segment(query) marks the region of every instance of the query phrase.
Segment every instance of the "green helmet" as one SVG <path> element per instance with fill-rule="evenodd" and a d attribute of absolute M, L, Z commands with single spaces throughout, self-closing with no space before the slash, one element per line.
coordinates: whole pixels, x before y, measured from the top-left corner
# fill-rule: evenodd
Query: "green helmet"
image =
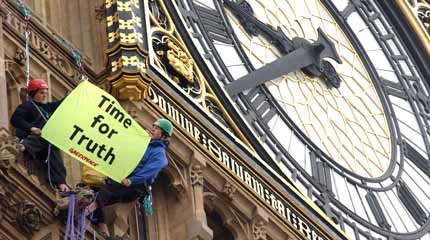
<path fill-rule="evenodd" d="M 165 119 L 158 119 L 155 123 L 154 121 L 154 125 L 157 126 L 165 132 L 169 137 L 172 136 L 173 130 L 173 126 L 171 122 L 169 120 Z"/>

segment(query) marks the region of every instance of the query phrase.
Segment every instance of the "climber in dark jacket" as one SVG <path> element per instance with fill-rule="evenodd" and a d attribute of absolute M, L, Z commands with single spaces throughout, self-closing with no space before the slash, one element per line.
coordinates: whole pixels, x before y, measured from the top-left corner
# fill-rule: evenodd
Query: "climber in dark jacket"
<path fill-rule="evenodd" d="M 32 158 L 44 162 L 48 160 L 50 168 L 49 175 L 52 183 L 58 187 L 62 191 L 69 191 L 69 188 L 66 183 L 66 170 L 64 166 L 63 160 L 58 149 L 55 146 L 51 145 L 50 157 L 47 159 L 49 148 L 49 143 L 41 137 L 41 132 L 45 124 L 49 118 L 61 103 L 61 101 L 47 103 L 48 93 L 48 84 L 42 79 L 32 79 L 27 86 L 27 92 L 30 98 L 31 99 L 19 105 L 12 115 L 10 122 L 16 129 L 16 134 L 25 148 L 25 151 L 32 156 Z"/>
<path fill-rule="evenodd" d="M 168 144 L 166 138 L 171 136 L 173 131 L 173 125 L 166 119 L 158 119 L 153 125 L 150 131 L 151 136 L 151 140 L 144 155 L 132 173 L 119 184 L 113 181 L 109 181 L 105 186 L 101 188 L 97 194 L 96 201 L 87 207 L 88 212 L 94 211 L 94 214 L 93 218 L 98 225 L 99 229 L 105 236 L 110 236 L 104 220 L 103 207 L 119 202 L 132 202 L 138 199 L 146 191 L 146 187 L 152 184 L 160 171 L 168 165 L 168 161 L 166 157 L 166 151 Z"/>

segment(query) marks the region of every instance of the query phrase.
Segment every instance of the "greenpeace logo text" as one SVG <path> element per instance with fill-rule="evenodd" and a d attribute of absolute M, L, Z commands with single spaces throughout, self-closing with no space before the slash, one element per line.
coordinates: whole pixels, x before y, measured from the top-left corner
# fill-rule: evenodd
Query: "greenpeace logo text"
<path fill-rule="evenodd" d="M 99 164 L 94 162 L 93 161 L 73 148 L 70 148 L 69 151 L 71 153 L 79 158 L 84 161 L 91 165 L 91 166 L 95 167 Z"/>

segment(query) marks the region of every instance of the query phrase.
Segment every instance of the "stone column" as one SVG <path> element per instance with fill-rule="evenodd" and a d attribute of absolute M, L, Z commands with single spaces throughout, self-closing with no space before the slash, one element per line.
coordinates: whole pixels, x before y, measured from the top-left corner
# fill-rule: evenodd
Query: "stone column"
<path fill-rule="evenodd" d="M 202 154 L 195 150 L 192 161 L 190 165 L 190 170 L 191 196 L 192 205 L 194 209 L 193 217 L 187 223 L 187 240 L 208 240 L 212 239 L 213 235 L 213 231 L 207 226 L 206 215 L 204 209 L 204 203 L 203 188 L 204 184 L 203 171 L 206 165 L 206 161 Z"/>
<path fill-rule="evenodd" d="M 3 31 L 3 20 L 5 16 L 5 13 L 0 9 L 0 114 L 0 128 L 3 127 L 8 128 L 9 117 L 8 112 L 7 86 L 6 84 L 5 65 L 4 50 L 5 44 L 4 46 Z M 0 4 L 0 8 L 1 8 L 1 2 Z"/>

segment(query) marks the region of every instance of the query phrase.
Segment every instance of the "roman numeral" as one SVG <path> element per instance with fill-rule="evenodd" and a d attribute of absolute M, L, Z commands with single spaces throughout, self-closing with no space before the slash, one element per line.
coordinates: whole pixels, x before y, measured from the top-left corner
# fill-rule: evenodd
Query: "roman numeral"
<path fill-rule="evenodd" d="M 368 192 L 365 197 L 376 220 L 379 226 L 388 230 L 392 229 L 391 228 L 391 227 L 388 223 L 385 216 L 380 204 L 373 192 Z"/>
<path fill-rule="evenodd" d="M 356 11 L 355 7 L 354 6 L 350 1 L 347 6 L 344 10 L 342 10 L 341 14 L 345 20 L 346 19 L 352 14 L 352 13 Z"/>
<path fill-rule="evenodd" d="M 427 114 L 430 113 L 430 98 L 425 92 L 422 86 L 422 85 L 417 82 L 415 82 L 412 84 L 414 91 L 414 95 L 420 104 L 423 106 L 424 110 Z"/>
<path fill-rule="evenodd" d="M 415 198 L 415 197 L 411 192 L 409 188 L 404 182 L 400 182 L 398 186 L 397 187 L 398 195 L 400 200 L 417 223 L 422 226 L 426 221 L 428 217 L 418 202 Z"/>
<path fill-rule="evenodd" d="M 312 151 L 310 153 L 310 157 L 312 174 L 313 178 L 324 188 L 330 192 L 332 192 L 332 184 L 331 179 L 330 168 L 323 162 L 318 160 L 316 152 Z"/>
<path fill-rule="evenodd" d="M 387 95 L 391 95 L 396 97 L 401 98 L 405 100 L 408 100 L 408 96 L 402 85 L 400 83 L 396 83 L 385 79 L 382 79 L 382 86 L 384 90 Z"/>
<path fill-rule="evenodd" d="M 205 29 L 208 36 L 212 41 L 218 41 L 226 44 L 230 44 L 233 42 L 227 30 L 221 17 L 219 12 L 215 10 L 195 4 L 194 6 L 204 28 Z"/>
<path fill-rule="evenodd" d="M 325 193 L 322 193 L 322 195 L 323 199 L 321 200 L 318 199 L 313 202 L 329 217 L 333 220 L 335 224 L 339 224 L 343 225 L 343 219 L 340 213 L 330 207 L 330 200 L 329 196 L 326 191 Z"/>
<path fill-rule="evenodd" d="M 254 88 L 246 95 L 248 99 L 255 111 L 255 114 L 252 110 L 250 112 L 246 118 L 248 119 L 246 120 L 252 120 L 256 119 L 257 115 L 266 125 L 273 118 L 276 113 L 276 108 L 270 103 L 265 94 L 261 92 L 262 91 L 258 88 Z"/>
<path fill-rule="evenodd" d="M 429 161 L 426 159 L 415 149 L 408 143 L 405 141 L 403 141 L 402 144 L 405 156 L 409 159 L 424 173 L 428 176 L 430 176 L 430 172 Z"/>

